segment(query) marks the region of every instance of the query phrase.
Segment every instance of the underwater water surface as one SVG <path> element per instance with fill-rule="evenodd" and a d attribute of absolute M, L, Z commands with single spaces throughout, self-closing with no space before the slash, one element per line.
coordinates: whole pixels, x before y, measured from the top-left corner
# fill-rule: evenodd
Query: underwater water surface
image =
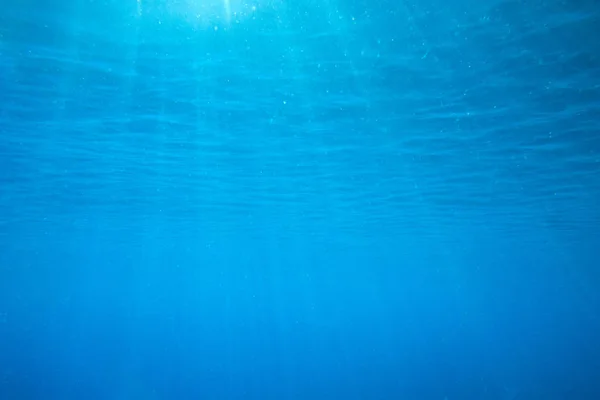
<path fill-rule="evenodd" d="M 600 6 L 593 0 L 474 1 L 256 0 L 25 0 L 14 2 L 2 0 L 0 18 L 0 399 L 106 399 L 111 400 L 222 399 L 591 400 L 600 398 L 600 43 Z"/>

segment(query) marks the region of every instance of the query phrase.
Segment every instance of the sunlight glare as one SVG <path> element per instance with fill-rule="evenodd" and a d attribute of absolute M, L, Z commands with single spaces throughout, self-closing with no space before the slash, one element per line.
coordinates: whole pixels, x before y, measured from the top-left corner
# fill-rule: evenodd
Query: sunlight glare
<path fill-rule="evenodd" d="M 164 0 L 157 8 L 156 3 L 151 3 L 155 6 L 148 11 L 145 6 L 148 0 L 136 0 L 137 4 L 137 11 L 139 16 L 144 14 L 158 11 L 162 13 L 166 13 L 172 17 L 180 18 L 197 27 L 205 29 L 215 29 L 241 23 L 246 20 L 254 18 L 256 14 L 259 10 L 274 9 L 281 5 L 283 0 Z"/>

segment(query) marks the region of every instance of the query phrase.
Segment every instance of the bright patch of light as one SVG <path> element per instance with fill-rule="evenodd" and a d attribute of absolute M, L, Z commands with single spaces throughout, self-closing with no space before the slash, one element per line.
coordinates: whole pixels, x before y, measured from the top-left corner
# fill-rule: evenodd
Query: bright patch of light
<path fill-rule="evenodd" d="M 165 13 L 171 17 L 176 17 L 184 20 L 195 26 L 207 29 L 212 29 L 216 27 L 226 27 L 230 25 L 242 23 L 242 22 L 255 17 L 259 11 L 269 9 L 274 9 L 281 5 L 284 0 L 164 0 L 159 8 L 161 13 Z M 142 15 L 149 12 L 144 5 L 151 0 L 137 0 L 138 14 Z M 157 11 L 155 6 L 152 11 Z M 156 1 L 152 1 L 154 6 Z"/>
<path fill-rule="evenodd" d="M 231 18 L 231 7 L 230 0 L 223 0 L 224 2 L 225 13 L 227 18 L 227 21 L 230 22 Z"/>

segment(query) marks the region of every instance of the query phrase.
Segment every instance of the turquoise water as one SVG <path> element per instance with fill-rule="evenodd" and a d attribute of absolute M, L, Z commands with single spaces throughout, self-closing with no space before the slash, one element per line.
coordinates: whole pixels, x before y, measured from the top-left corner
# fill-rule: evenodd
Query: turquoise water
<path fill-rule="evenodd" d="M 0 17 L 0 399 L 9 399 L 471 399 L 592 399 L 600 396 L 600 310 L 598 248 L 600 244 L 600 41 L 600 9 L 595 1 L 359 1 L 207 0 L 49 1 L 3 2 Z"/>

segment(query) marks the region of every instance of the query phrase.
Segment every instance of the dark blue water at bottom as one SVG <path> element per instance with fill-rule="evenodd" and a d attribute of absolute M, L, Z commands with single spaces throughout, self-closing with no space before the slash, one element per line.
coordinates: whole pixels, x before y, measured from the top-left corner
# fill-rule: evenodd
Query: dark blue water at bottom
<path fill-rule="evenodd" d="M 593 400 L 600 398 L 600 74 L 600 9 L 596 1 L 425 1 L 142 0 L 2 1 L 0 17 L 0 399 L 114 400 L 219 399 Z"/>

